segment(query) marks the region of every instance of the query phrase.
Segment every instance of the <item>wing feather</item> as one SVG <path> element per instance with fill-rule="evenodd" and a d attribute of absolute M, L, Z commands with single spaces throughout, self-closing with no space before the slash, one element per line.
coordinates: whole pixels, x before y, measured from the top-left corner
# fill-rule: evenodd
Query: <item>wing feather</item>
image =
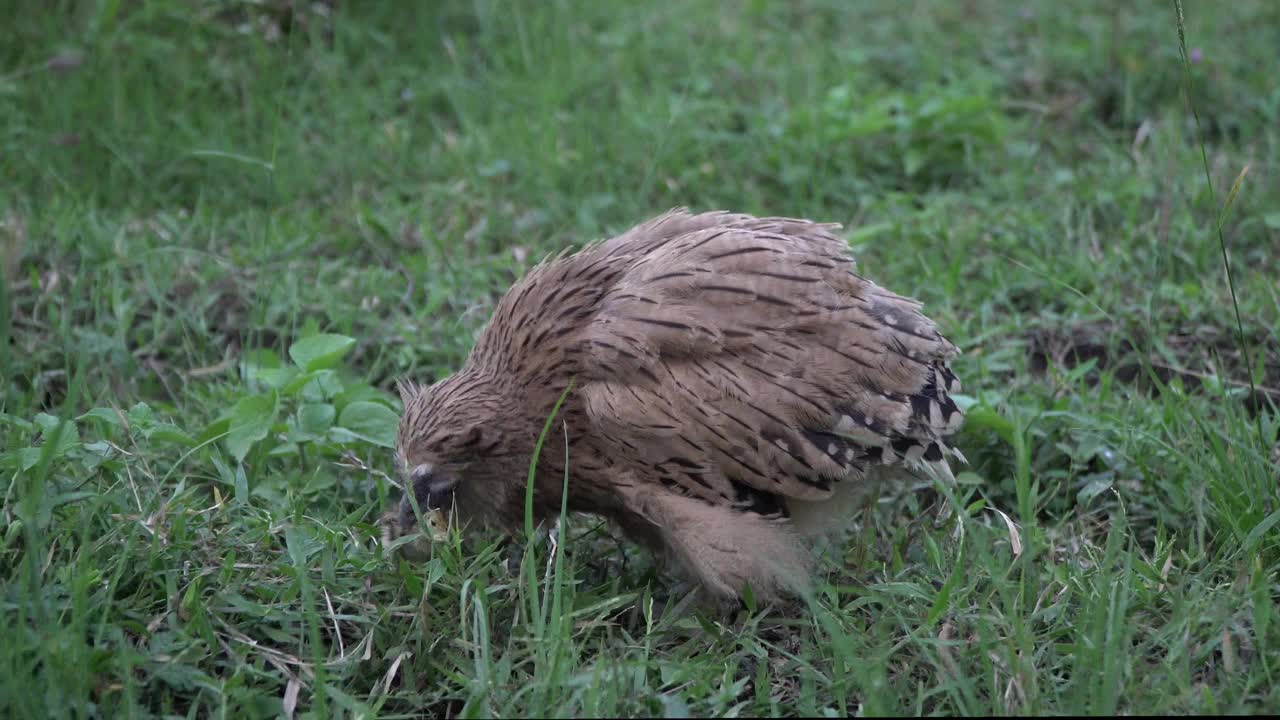
<path fill-rule="evenodd" d="M 833 234 L 834 226 L 789 219 L 713 213 L 693 215 L 676 210 L 598 246 L 598 251 L 632 263 L 600 301 L 598 311 L 583 335 L 581 372 L 588 380 L 581 391 L 587 417 L 605 431 L 600 436 L 634 466 L 648 468 L 665 486 L 715 502 L 728 501 L 760 510 L 785 506 L 779 499 L 819 500 L 829 497 L 837 483 L 854 480 L 874 465 L 899 464 L 915 467 L 944 460 L 947 436 L 958 430 L 963 415 L 949 396 L 960 388 L 947 363 L 957 352 L 914 302 L 856 275 L 845 243 Z"/>

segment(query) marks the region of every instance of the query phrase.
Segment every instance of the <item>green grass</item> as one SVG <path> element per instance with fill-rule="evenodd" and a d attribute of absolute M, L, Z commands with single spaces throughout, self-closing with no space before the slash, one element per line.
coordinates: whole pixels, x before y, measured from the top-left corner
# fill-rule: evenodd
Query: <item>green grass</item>
<path fill-rule="evenodd" d="M 1193 119 L 1172 4 L 1022 3 L 761 2 L 545 2 L 303 3 L 284 33 L 270 3 L 157 0 L 4 4 L 0 66 L 0 499 L 0 715 L 359 716 L 1199 713 L 1280 712 L 1278 417 L 1265 398 L 1280 398 L 1280 97 L 1273 71 L 1280 5 L 1262 0 L 1185 7 Z M 600 237 L 677 205 L 843 221 L 863 274 L 919 299 L 965 352 L 956 364 L 971 403 L 953 522 L 935 528 L 926 493 L 888 497 L 823 556 L 815 608 L 787 616 L 759 606 L 731 619 L 663 614 L 670 581 L 593 519 L 572 517 L 516 554 L 492 536 L 436 544 L 421 563 L 384 551 L 374 521 L 396 495 L 389 442 L 396 376 L 430 380 L 456 369 L 501 291 L 544 253 Z M 1241 351 L 1217 227 L 1229 187 L 1249 167 L 1223 225 L 1250 363 Z M 563 451 L 552 425 L 543 452 Z"/>

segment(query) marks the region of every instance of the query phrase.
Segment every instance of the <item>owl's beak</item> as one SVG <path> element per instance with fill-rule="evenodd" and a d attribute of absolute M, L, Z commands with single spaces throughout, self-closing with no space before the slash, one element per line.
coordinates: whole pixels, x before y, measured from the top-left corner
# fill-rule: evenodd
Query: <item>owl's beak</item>
<path fill-rule="evenodd" d="M 402 526 L 407 528 L 416 525 L 416 517 L 408 494 L 412 493 L 422 514 L 438 510 L 447 511 L 451 509 L 454 490 L 458 483 L 457 477 L 437 474 L 431 464 L 421 464 L 410 470 L 407 492 L 401 503 L 400 512 Z"/>

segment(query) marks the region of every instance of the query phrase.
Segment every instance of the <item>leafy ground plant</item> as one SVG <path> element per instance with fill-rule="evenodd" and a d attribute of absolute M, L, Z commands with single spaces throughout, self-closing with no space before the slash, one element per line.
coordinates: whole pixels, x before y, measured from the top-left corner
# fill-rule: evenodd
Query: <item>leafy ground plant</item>
<path fill-rule="evenodd" d="M 923 3 L 906 13 L 894 2 L 500 2 L 362 3 L 141 0 L 129 3 L 17 2 L 0 31 L 0 588 L 0 716 L 305 717 L 1232 713 L 1279 711 L 1280 500 L 1275 399 L 1280 397 L 1279 92 L 1270 71 L 1280 4 L 1264 0 L 1183 9 L 1160 3 Z M 671 613 L 680 589 L 596 519 L 573 516 L 509 542 L 486 534 L 428 544 L 424 558 L 384 547 L 376 520 L 396 498 L 394 378 L 430 381 L 458 367 L 499 294 L 537 259 L 680 205 L 841 221 L 862 273 L 922 300 L 959 346 L 968 415 L 957 487 L 892 492 L 824 549 L 812 604 L 789 613 L 749 601 L 737 617 Z M 563 430 L 549 423 L 541 452 L 564 452 Z"/>

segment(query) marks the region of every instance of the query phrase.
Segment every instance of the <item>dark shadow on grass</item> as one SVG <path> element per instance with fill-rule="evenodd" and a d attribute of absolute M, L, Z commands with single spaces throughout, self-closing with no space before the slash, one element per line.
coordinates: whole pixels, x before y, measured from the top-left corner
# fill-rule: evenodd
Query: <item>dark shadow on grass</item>
<path fill-rule="evenodd" d="M 1209 382 L 1221 383 L 1242 394 L 1242 402 L 1252 415 L 1280 406 L 1280 353 L 1268 338 L 1257 333 L 1248 340 L 1251 346 L 1264 349 L 1263 375 L 1255 390 L 1249 390 L 1248 372 L 1231 331 L 1204 325 L 1180 328 L 1160 337 L 1149 338 L 1139 330 L 1116 327 L 1107 320 L 1077 324 L 1063 328 L 1036 328 L 1027 335 L 1030 370 L 1037 375 L 1044 375 L 1050 366 L 1069 370 L 1091 361 L 1096 364 L 1084 377 L 1091 384 L 1097 384 L 1104 372 L 1110 372 L 1116 380 L 1155 393 L 1177 379 L 1188 392 L 1205 392 Z M 1142 347 L 1160 348 L 1164 353 L 1154 352 L 1144 358 Z"/>

